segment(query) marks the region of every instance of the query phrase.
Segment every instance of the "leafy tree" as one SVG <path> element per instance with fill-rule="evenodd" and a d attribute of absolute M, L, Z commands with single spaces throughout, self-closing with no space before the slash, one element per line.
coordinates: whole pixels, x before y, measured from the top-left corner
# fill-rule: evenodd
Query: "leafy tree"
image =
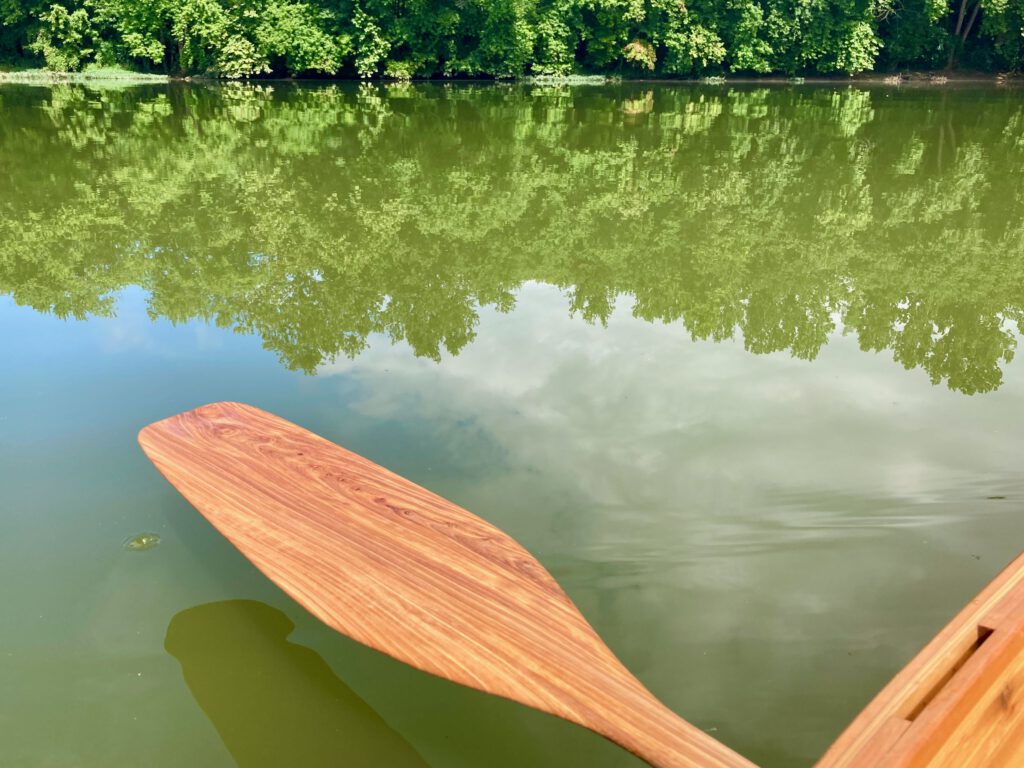
<path fill-rule="evenodd" d="M 119 63 L 134 67 L 242 78 L 267 74 L 336 74 L 407 79 L 414 77 L 559 75 L 582 71 L 661 76 L 738 73 L 856 73 L 880 67 L 938 67 L 960 63 L 982 69 L 1019 68 L 1024 62 L 1024 0 L 571 0 L 269 0 L 65 0 L 55 5 L 45 0 L 0 0 L 0 60 L 39 55 L 53 68 L 75 68 L 91 63 Z"/>
<path fill-rule="evenodd" d="M 63 5 L 55 4 L 39 16 L 41 24 L 35 42 L 30 45 L 28 49 L 42 55 L 49 69 L 60 71 L 77 71 L 85 60 L 90 59 L 95 52 L 94 41 L 96 33 L 88 13 L 83 7 L 70 12 Z"/>

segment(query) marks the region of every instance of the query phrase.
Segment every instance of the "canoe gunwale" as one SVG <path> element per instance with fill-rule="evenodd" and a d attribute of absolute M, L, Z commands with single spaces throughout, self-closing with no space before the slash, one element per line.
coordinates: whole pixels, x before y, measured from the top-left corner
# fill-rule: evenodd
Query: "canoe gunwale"
<path fill-rule="evenodd" d="M 815 768 L 901 768 L 915 766 L 1013 765 L 1012 759 L 1024 757 L 1024 704 L 1017 706 L 1017 691 L 1024 683 L 1024 553 L 1011 562 L 936 635 L 870 702 L 825 753 Z"/>

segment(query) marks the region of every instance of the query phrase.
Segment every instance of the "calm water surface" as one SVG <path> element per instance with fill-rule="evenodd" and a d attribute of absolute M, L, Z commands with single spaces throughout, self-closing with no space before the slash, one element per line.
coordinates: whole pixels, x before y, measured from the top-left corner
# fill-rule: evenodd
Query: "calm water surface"
<path fill-rule="evenodd" d="M 1024 368 L 1013 361 L 1024 299 L 1024 93 L 1002 90 L 751 89 L 632 86 L 574 89 L 490 86 L 0 88 L 0 765 L 18 766 L 636 766 L 634 759 L 597 737 L 544 715 L 419 674 L 322 628 L 246 563 L 147 463 L 134 439 L 145 423 L 215 399 L 246 400 L 307 426 L 462 504 L 511 533 L 539 557 L 628 666 L 676 711 L 764 766 L 807 766 L 911 654 L 1024 545 Z M 158 535 L 143 548 L 122 545 L 141 534 Z"/>

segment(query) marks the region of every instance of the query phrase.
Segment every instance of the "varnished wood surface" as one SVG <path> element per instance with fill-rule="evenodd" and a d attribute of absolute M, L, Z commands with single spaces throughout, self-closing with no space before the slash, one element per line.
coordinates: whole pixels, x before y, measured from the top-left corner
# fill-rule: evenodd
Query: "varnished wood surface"
<path fill-rule="evenodd" d="M 1024 765 L 1024 554 L 1008 566 L 941 631 L 895 678 L 891 681 L 839 737 L 818 763 L 817 768 L 1018 768 Z"/>
<path fill-rule="evenodd" d="M 612 654 L 546 570 L 513 539 L 475 515 L 373 463 L 287 421 L 248 405 L 218 402 L 150 425 L 140 432 L 140 444 L 161 473 L 260 570 L 324 623 L 360 642 L 427 672 L 537 708 L 594 730 L 658 767 L 737 768 L 753 764 L 665 708 Z"/>

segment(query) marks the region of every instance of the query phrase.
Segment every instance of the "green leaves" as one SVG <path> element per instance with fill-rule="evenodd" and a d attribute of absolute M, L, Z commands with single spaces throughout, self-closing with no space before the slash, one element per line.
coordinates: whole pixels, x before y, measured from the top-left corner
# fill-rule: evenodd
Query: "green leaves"
<path fill-rule="evenodd" d="M 636 39 L 627 44 L 623 50 L 623 56 L 625 60 L 649 71 L 653 71 L 655 68 L 657 57 L 653 46 L 647 41 Z"/>
<path fill-rule="evenodd" d="M 66 0 L 58 5 L 0 0 L 0 61 L 18 53 L 21 46 L 41 56 L 51 69 L 77 69 L 92 62 L 241 78 L 263 74 L 324 73 L 405 79 L 421 76 L 488 75 L 503 77 L 601 72 L 637 75 L 716 75 L 724 73 L 851 73 L 905 66 L 938 67 L 953 59 L 981 69 L 1024 66 L 1024 0 L 269 0 Z"/>
<path fill-rule="evenodd" d="M 390 50 L 391 46 L 374 20 L 357 4 L 352 15 L 351 24 L 354 29 L 353 42 L 352 46 L 355 51 L 355 67 L 360 77 L 367 78 L 379 74 L 383 64 Z"/>
<path fill-rule="evenodd" d="M 93 43 L 95 32 L 92 22 L 87 11 L 83 8 L 70 11 L 62 5 L 54 4 L 45 12 L 38 15 L 41 26 L 34 41 L 28 48 L 42 55 L 48 68 L 55 71 L 78 71 L 94 52 Z"/>

